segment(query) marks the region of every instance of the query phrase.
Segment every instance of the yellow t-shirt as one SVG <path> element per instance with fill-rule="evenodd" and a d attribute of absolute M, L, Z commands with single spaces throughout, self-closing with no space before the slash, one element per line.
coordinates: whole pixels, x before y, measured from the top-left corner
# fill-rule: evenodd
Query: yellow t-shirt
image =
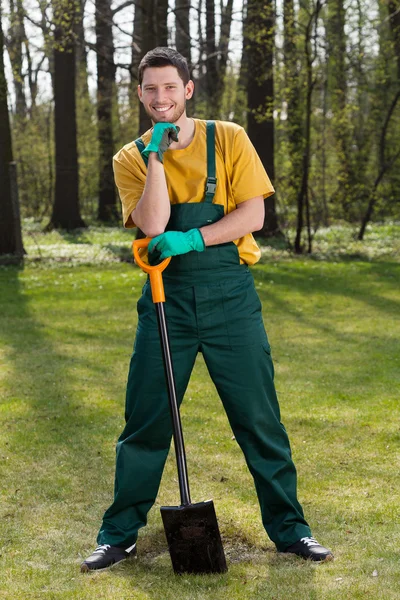
<path fill-rule="evenodd" d="M 274 189 L 255 149 L 243 128 L 235 123 L 216 121 L 216 172 L 217 184 L 214 203 L 223 204 L 225 215 L 234 210 L 238 204 L 258 196 L 268 197 L 274 193 Z M 173 150 L 169 149 L 164 153 L 164 166 L 169 196 L 171 204 L 190 202 L 201 202 L 204 198 L 207 175 L 206 132 L 206 121 L 194 118 L 195 126 L 194 138 L 186 148 Z M 115 155 L 113 161 L 115 180 L 122 203 L 124 226 L 128 228 L 134 227 L 131 214 L 143 194 L 147 170 L 144 162 L 134 142 L 130 142 Z M 241 263 L 254 264 L 259 260 L 261 253 L 251 233 L 234 241 L 238 248 Z M 151 140 L 151 129 L 141 136 L 146 146 Z"/>

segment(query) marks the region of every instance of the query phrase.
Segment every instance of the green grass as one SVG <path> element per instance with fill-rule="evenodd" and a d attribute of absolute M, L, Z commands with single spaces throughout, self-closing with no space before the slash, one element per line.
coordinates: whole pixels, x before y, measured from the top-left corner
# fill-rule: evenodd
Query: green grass
<path fill-rule="evenodd" d="M 400 267 L 393 237 L 387 253 L 375 251 L 387 234 L 377 231 L 377 242 L 369 256 L 331 256 L 294 259 L 287 255 L 268 259 L 269 249 L 253 272 L 263 305 L 265 322 L 272 347 L 283 420 L 288 430 L 299 475 L 299 496 L 316 537 L 333 549 L 336 559 L 332 564 L 317 565 L 277 554 L 262 528 L 254 487 L 202 360 L 197 362 L 184 403 L 183 419 L 193 500 L 214 499 L 229 566 L 228 574 L 221 576 L 173 576 L 158 507 L 179 502 L 173 454 L 169 457 L 156 508 L 151 511 L 148 527 L 140 532 L 138 560 L 121 565 L 113 571 L 88 575 L 79 574 L 79 563 L 93 549 L 100 519 L 112 496 L 115 441 L 123 425 L 124 387 L 136 324 L 136 302 L 145 279 L 141 272 L 131 264 L 85 255 L 82 261 L 73 257 L 81 235 L 101 249 L 113 244 L 128 254 L 130 232 L 90 230 L 76 236 L 36 233 L 38 247 L 55 246 L 51 259 L 28 259 L 24 268 L 0 267 L 0 598 L 20 599 L 217 600 L 285 600 L 400 599 L 400 496 L 399 492 L 400 440 L 399 398 L 400 380 Z"/>

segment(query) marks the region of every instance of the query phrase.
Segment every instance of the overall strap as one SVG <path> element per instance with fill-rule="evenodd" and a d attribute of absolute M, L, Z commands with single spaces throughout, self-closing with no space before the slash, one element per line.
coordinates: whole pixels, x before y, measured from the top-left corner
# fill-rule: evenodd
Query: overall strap
<path fill-rule="evenodd" d="M 146 157 L 141 154 L 144 149 L 145 149 L 145 145 L 141 138 L 140 137 L 135 140 L 135 143 L 146 165 L 147 168 L 148 164 L 148 160 L 147 157 Z"/>
<path fill-rule="evenodd" d="M 206 127 L 207 161 L 207 179 L 206 184 L 205 197 L 204 202 L 212 203 L 214 198 L 217 183 L 216 174 L 215 140 L 215 121 L 206 121 Z"/>

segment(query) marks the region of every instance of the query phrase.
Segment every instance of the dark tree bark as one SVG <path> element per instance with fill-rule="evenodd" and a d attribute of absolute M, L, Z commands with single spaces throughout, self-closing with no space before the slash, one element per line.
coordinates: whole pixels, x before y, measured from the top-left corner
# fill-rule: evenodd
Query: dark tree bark
<path fill-rule="evenodd" d="M 22 0 L 10 0 L 10 25 L 8 37 L 8 51 L 12 68 L 16 102 L 16 116 L 21 120 L 25 119 L 27 111 L 27 107 L 24 87 L 23 64 L 23 47 L 25 38 L 24 23 L 24 9 L 22 4 Z"/>
<path fill-rule="evenodd" d="M 144 15 L 142 5 L 142 0 L 136 0 L 135 4 L 132 39 L 131 58 L 130 72 L 131 92 L 131 101 L 137 101 L 138 70 L 138 68 L 142 55 L 142 47 L 143 43 L 142 36 L 142 32 Z"/>
<path fill-rule="evenodd" d="M 84 21 L 83 23 L 86 0 L 76 0 L 76 9 L 77 13 L 74 25 L 75 25 L 76 47 L 76 53 L 75 57 L 76 61 L 77 87 L 78 95 L 84 95 L 85 98 L 89 100 L 88 78 L 87 59 L 87 54 L 85 38 Z"/>
<path fill-rule="evenodd" d="M 140 23 L 141 27 L 142 52 L 141 53 L 140 59 L 150 50 L 157 46 L 154 23 L 154 0 L 146 0 L 146 8 L 143 8 L 143 16 Z M 151 127 L 151 121 L 144 109 L 143 104 L 139 101 L 139 136 Z M 142 0 L 142 6 L 144 6 L 144 0 Z"/>
<path fill-rule="evenodd" d="M 242 49 L 240 66 L 234 109 L 234 121 L 243 126 L 247 131 L 247 77 L 248 79 L 247 51 L 249 44 L 246 25 L 247 21 L 247 1 L 243 3 L 242 14 Z"/>
<path fill-rule="evenodd" d="M 230 32 L 232 21 L 233 0 L 228 0 L 225 6 L 221 0 L 221 30 L 219 44 L 216 43 L 215 6 L 214 0 L 206 0 L 206 33 L 204 47 L 206 56 L 205 59 L 206 72 L 205 79 L 205 91 L 207 95 L 208 109 L 208 113 L 210 117 L 216 119 L 220 118 L 222 99 L 224 91 L 225 79 L 228 55 L 228 49 L 230 38 Z"/>
<path fill-rule="evenodd" d="M 138 100 L 137 90 L 138 82 L 138 68 L 142 55 L 142 31 L 144 15 L 142 5 L 142 0 L 135 0 L 131 51 L 131 59 L 129 71 L 130 77 L 129 99 L 130 111 L 132 118 L 132 126 L 130 129 L 129 136 L 133 139 L 136 137 L 138 132 L 140 119 L 140 107 L 141 103 Z M 138 120 L 136 123 L 136 116 Z"/>
<path fill-rule="evenodd" d="M 41 17 L 40 26 L 43 34 L 44 42 L 44 48 L 45 54 L 48 60 L 49 66 L 49 70 L 52 81 L 53 91 L 55 86 L 54 79 L 54 75 L 55 67 L 54 62 L 55 56 L 53 47 L 53 43 L 54 37 L 50 26 L 51 20 L 46 12 L 49 8 L 50 3 L 44 2 L 40 2 L 39 6 L 41 13 Z M 56 3 L 62 2 L 59 0 L 53 0 L 55 11 L 56 9 Z M 67 11 L 68 9 L 68 4 L 65 4 Z"/>
<path fill-rule="evenodd" d="M 112 222 L 118 218 L 115 189 L 112 165 L 112 158 L 114 153 L 112 116 L 115 81 L 114 47 L 112 29 L 112 21 L 111 0 L 96 0 L 96 10 L 95 14 L 96 28 L 97 85 L 97 106 L 99 153 L 99 196 L 98 219 L 103 222 Z"/>
<path fill-rule="evenodd" d="M 284 0 L 284 12 L 283 16 L 284 24 L 284 59 L 285 93 L 287 105 L 287 112 L 286 127 L 288 142 L 288 152 L 290 160 L 290 167 L 288 181 L 288 200 L 290 204 L 294 203 L 298 194 L 301 185 L 304 138 L 304 133 L 302 93 L 300 82 L 300 70 L 296 43 L 298 34 L 296 25 L 294 4 L 294 0 Z"/>
<path fill-rule="evenodd" d="M 38 89 L 38 77 L 39 71 L 46 57 L 47 56 L 43 53 L 42 57 L 35 69 L 33 69 L 32 59 L 29 45 L 29 41 L 25 38 L 24 44 L 25 46 L 25 52 L 27 60 L 28 80 L 28 84 L 30 92 L 30 105 L 29 112 L 32 119 L 36 109 L 36 100 Z"/>
<path fill-rule="evenodd" d="M 176 20 L 176 49 L 188 60 L 189 69 L 191 69 L 192 60 L 191 59 L 190 23 L 189 21 L 190 3 L 186 0 L 176 0 L 175 4 L 176 4 L 175 14 Z"/>
<path fill-rule="evenodd" d="M 156 46 L 168 46 L 168 29 L 167 25 L 168 9 L 168 0 L 156 0 L 155 5 L 155 18 L 154 25 L 156 41 Z"/>
<path fill-rule="evenodd" d="M 233 11 L 233 0 L 227 0 L 225 7 L 221 1 L 221 30 L 220 39 L 218 47 L 219 56 L 218 63 L 218 67 L 219 75 L 218 80 L 222 88 L 220 92 L 222 98 L 228 57 L 228 51 L 232 21 Z"/>
<path fill-rule="evenodd" d="M 220 87 L 218 83 L 218 58 L 216 42 L 215 19 L 215 4 L 214 0 L 206 0 L 206 28 L 205 43 L 206 61 L 205 59 L 206 70 L 205 89 L 207 96 L 210 118 L 218 118 L 217 105 L 219 101 L 218 96 L 218 88 Z"/>
<path fill-rule="evenodd" d="M 303 252 L 301 237 L 304 224 L 304 215 L 306 218 L 306 222 L 308 238 L 308 245 L 307 250 L 310 254 L 312 250 L 312 241 L 310 215 L 309 190 L 309 178 L 311 143 L 311 124 L 312 102 L 312 96 L 316 81 L 313 75 L 313 64 L 316 58 L 316 42 L 318 17 L 322 7 L 321 1 L 317 0 L 306 27 L 304 43 L 305 47 L 307 78 L 306 94 L 305 137 L 303 154 L 301 186 L 297 198 L 297 223 L 294 247 L 295 252 L 299 254 Z M 312 38 L 313 36 L 314 50 L 312 47 Z"/>
<path fill-rule="evenodd" d="M 74 16 L 73 3 L 64 0 L 54 6 L 54 18 L 55 22 L 54 39 L 54 104 L 56 171 L 55 196 L 52 214 L 48 229 L 59 228 L 70 230 L 86 226 L 80 215 L 79 199 L 76 112 L 75 87 L 76 82 L 75 71 L 75 42 L 73 34 L 73 26 Z"/>
<path fill-rule="evenodd" d="M 332 123 L 338 161 L 338 170 L 337 174 L 338 184 L 338 200 L 341 204 L 344 216 L 347 217 L 352 208 L 355 199 L 353 193 L 357 188 L 357 175 L 354 166 L 353 136 L 354 138 L 353 125 L 349 117 L 348 103 L 347 101 L 348 91 L 346 63 L 347 58 L 345 25 L 346 21 L 346 11 L 343 0 L 329 0 L 328 5 L 327 38 L 328 42 L 329 66 L 331 85 L 331 105 L 333 114 Z"/>
<path fill-rule="evenodd" d="M 4 37 L 3 39 L 1 4 L 0 7 L 0 141 L 1 139 L 0 148 L 0 255 L 9 255 L 14 256 L 14 260 L 18 260 L 22 259 L 23 253 L 21 233 L 21 227 L 17 202 L 16 189 L 13 190 L 12 174 L 13 158 L 9 115 L 7 101 L 7 83 L 5 75 L 3 55 L 4 47 Z"/>
<path fill-rule="evenodd" d="M 266 0 L 248 0 L 246 29 L 248 41 L 247 54 L 248 81 L 247 88 L 248 120 L 248 134 L 269 176 L 273 182 L 275 177 L 274 166 L 274 132 L 273 109 L 274 88 L 273 71 L 274 23 L 273 5 Z M 276 211 L 274 195 L 265 200 L 265 216 L 264 225 L 258 235 L 266 237 L 280 234 Z"/>

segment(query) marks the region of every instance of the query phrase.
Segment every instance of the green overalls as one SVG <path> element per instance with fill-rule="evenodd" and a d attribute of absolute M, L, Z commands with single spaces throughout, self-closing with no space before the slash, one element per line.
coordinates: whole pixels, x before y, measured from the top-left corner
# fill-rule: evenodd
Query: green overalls
<path fill-rule="evenodd" d="M 311 533 L 296 495 L 296 475 L 286 431 L 280 420 L 280 412 L 273 381 L 274 373 L 269 344 L 262 320 L 261 306 L 249 268 L 240 264 L 237 246 L 231 242 L 205 248 L 204 252 L 192 252 L 173 258 L 163 275 L 166 298 L 165 306 L 177 389 L 178 402 L 182 401 L 198 352 L 202 352 L 205 362 L 222 401 L 235 437 L 241 447 L 254 480 L 265 529 L 279 551 Z M 136 542 L 138 529 L 146 525 L 148 512 L 155 502 L 172 437 L 171 420 L 156 315 L 151 295 L 150 284 L 147 280 L 137 306 L 139 319 L 127 384 L 125 420 L 126 424 L 117 444 L 114 502 L 105 513 L 97 540 L 99 544 L 107 544 L 127 548 Z M 172 205 L 167 230 L 184 231 L 216 222 L 224 216 L 224 206 L 212 203 L 216 185 L 215 172 L 215 123 L 207 122 L 207 187 L 203 202 Z"/>

